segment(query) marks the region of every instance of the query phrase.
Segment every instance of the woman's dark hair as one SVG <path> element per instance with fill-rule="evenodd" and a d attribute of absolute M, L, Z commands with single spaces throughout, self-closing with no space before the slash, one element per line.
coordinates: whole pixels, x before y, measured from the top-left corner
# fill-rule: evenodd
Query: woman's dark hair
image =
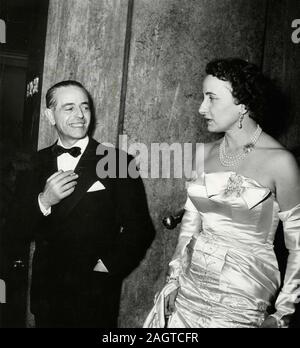
<path fill-rule="evenodd" d="M 207 74 L 214 76 L 221 80 L 230 82 L 232 89 L 232 94 L 235 99 L 237 104 L 244 104 L 248 111 L 251 117 L 259 122 L 263 119 L 265 113 L 265 109 L 267 101 L 267 97 L 269 81 L 262 73 L 258 67 L 254 64 L 238 58 L 228 58 L 226 59 L 217 59 L 212 61 L 207 64 L 206 71 Z"/>
<path fill-rule="evenodd" d="M 239 58 L 226 58 L 224 59 L 215 59 L 208 63 L 206 67 L 206 73 L 216 77 L 221 80 L 230 82 L 232 89 L 232 94 L 235 99 L 237 104 L 244 104 L 248 111 L 251 118 L 255 120 L 267 131 L 274 136 L 279 136 L 287 127 L 290 116 L 288 112 L 288 106 L 286 97 L 274 81 L 262 73 L 261 69 L 256 65 Z"/>

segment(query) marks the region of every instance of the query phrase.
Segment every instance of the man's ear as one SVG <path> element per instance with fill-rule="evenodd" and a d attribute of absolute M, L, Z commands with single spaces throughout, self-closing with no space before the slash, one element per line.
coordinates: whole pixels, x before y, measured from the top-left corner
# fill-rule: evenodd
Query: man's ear
<path fill-rule="evenodd" d="M 55 126 L 56 123 L 55 120 L 53 113 L 51 109 L 47 108 L 48 109 L 45 109 L 44 113 L 47 119 L 50 124 L 50 125 Z"/>

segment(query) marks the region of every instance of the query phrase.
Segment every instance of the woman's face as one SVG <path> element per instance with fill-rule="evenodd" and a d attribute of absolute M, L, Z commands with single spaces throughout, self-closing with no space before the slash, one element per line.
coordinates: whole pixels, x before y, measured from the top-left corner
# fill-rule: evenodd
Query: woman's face
<path fill-rule="evenodd" d="M 203 82 L 203 93 L 204 99 L 200 106 L 199 113 L 204 116 L 204 117 L 207 122 L 208 131 L 213 132 L 225 132 L 232 129 L 236 126 L 239 119 L 239 115 L 242 110 L 242 105 L 235 104 L 235 100 L 232 94 L 232 88 L 230 82 L 221 80 L 211 75 L 207 75 Z"/>

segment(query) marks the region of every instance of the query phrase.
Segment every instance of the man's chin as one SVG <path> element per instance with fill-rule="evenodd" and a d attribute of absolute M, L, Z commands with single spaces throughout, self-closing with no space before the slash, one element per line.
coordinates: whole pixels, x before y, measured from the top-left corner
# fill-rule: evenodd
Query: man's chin
<path fill-rule="evenodd" d="M 72 138 L 74 140 L 79 140 L 85 138 L 87 136 L 87 132 L 80 132 L 82 133 L 73 134 L 69 137 Z"/>
<path fill-rule="evenodd" d="M 73 128 L 71 133 L 70 131 L 70 135 L 73 135 L 75 137 L 84 137 L 87 133 L 88 129 L 86 128 Z"/>

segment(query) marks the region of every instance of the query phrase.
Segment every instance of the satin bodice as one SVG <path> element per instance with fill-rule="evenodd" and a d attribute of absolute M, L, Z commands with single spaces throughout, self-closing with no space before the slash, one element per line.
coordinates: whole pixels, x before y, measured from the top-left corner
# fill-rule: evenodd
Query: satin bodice
<path fill-rule="evenodd" d="M 200 213 L 202 221 L 202 227 L 201 231 L 205 236 L 215 238 L 224 243 L 237 247 L 248 248 L 262 246 L 266 248 L 273 248 L 274 237 L 279 220 L 279 206 L 274 194 L 269 188 L 263 186 L 253 179 L 231 171 L 227 172 L 203 173 L 198 177 L 187 183 L 187 190 L 190 201 L 196 210 Z"/>

